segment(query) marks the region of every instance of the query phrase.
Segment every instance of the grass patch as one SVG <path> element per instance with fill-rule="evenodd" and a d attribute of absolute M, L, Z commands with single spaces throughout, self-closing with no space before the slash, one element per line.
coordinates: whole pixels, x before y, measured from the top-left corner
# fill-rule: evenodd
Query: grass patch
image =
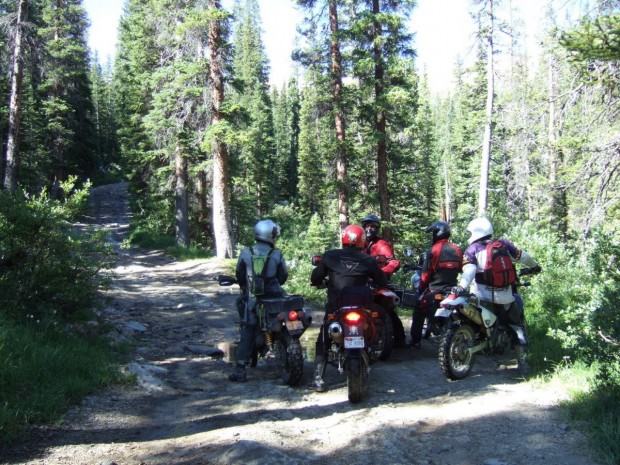
<path fill-rule="evenodd" d="M 609 465 L 616 465 L 620 463 L 620 389 L 599 389 L 596 382 L 599 366 L 595 364 L 588 366 L 580 361 L 572 364 L 563 364 L 556 366 L 553 372 L 531 381 L 535 383 L 541 383 L 551 388 L 555 386 L 568 394 L 569 398 L 560 403 L 563 410 L 569 421 L 579 423 L 579 429 L 583 430 L 589 437 L 592 445 L 602 463 Z"/>
<path fill-rule="evenodd" d="M 0 358 L 3 362 L 0 366 L 0 443 L 6 443 L 20 435 L 29 425 L 56 421 L 73 404 L 96 389 L 123 381 L 123 376 L 118 369 L 118 360 L 101 341 L 85 339 L 67 333 L 53 323 L 48 325 L 34 323 L 28 326 L 20 325 L 0 315 Z"/>

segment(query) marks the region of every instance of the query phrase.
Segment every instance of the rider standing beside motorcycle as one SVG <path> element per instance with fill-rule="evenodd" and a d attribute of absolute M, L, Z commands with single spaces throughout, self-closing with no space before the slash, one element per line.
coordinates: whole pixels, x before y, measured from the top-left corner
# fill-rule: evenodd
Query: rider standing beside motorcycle
<path fill-rule="evenodd" d="M 373 214 L 368 214 L 362 221 L 362 228 L 364 229 L 366 237 L 366 242 L 362 249 L 363 252 L 374 257 L 383 256 L 388 260 L 379 264 L 381 269 L 389 280 L 394 272 L 400 268 L 400 261 L 394 257 L 393 249 L 389 242 L 378 235 L 381 225 L 381 221 L 379 217 Z M 404 328 L 402 322 L 392 307 L 386 309 L 392 321 L 394 330 L 394 347 L 405 347 L 406 343 L 406 338 Z"/>
<path fill-rule="evenodd" d="M 421 277 L 418 292 L 422 298 L 414 312 L 411 330 L 411 346 L 420 348 L 425 317 L 432 318 L 435 310 L 435 294 L 448 294 L 458 281 L 458 275 L 462 270 L 463 253 L 458 246 L 448 241 L 451 234 L 451 228 L 447 222 L 440 221 L 432 223 L 425 231 L 432 234 L 432 245 L 424 255 Z"/>
<path fill-rule="evenodd" d="M 481 300 L 492 302 L 501 323 L 522 326 L 522 315 L 515 301 L 511 285 L 501 288 L 495 288 L 484 284 L 484 267 L 487 259 L 486 254 L 486 246 L 492 240 L 493 226 L 487 218 L 476 218 L 469 223 L 467 230 L 471 235 L 468 241 L 469 245 L 464 254 L 463 271 L 458 286 L 451 291 L 456 295 L 462 294 L 467 287 L 473 282 L 472 292 Z M 511 257 L 512 261 L 532 268 L 533 272 L 540 272 L 541 268 L 536 261 L 526 252 L 518 248 L 511 242 L 506 239 L 499 239 L 505 246 Z M 520 366 L 522 362 L 521 354 L 527 350 L 527 340 L 519 340 L 517 334 L 512 333 L 512 342 Z M 525 335 L 525 328 L 522 328 Z"/>
<path fill-rule="evenodd" d="M 246 366 L 249 362 L 256 332 L 257 319 L 254 311 L 256 304 L 256 296 L 251 292 L 253 275 L 253 256 L 266 257 L 264 275 L 264 297 L 281 297 L 286 295 L 281 286 L 285 283 L 288 277 L 288 272 L 285 260 L 281 251 L 275 247 L 275 243 L 280 234 L 280 227 L 271 219 L 257 221 L 254 230 L 254 236 L 256 243 L 251 247 L 244 248 L 240 254 L 237 262 L 235 275 L 243 293 L 237 304 L 241 320 L 241 338 L 237 350 L 237 358 L 235 370 L 229 376 L 229 380 L 237 382 L 246 382 Z"/>
<path fill-rule="evenodd" d="M 342 231 L 341 238 L 342 248 L 329 250 L 324 254 L 321 260 L 311 274 L 311 283 L 315 286 L 321 286 L 328 277 L 327 288 L 327 301 L 324 322 L 327 321 L 327 315 L 332 314 L 340 307 L 340 298 L 342 290 L 350 286 L 365 286 L 371 278 L 376 285 L 384 288 L 389 284 L 386 276 L 379 267 L 375 259 L 361 251 L 365 238 L 364 230 L 359 225 L 349 225 Z M 325 392 L 325 384 L 323 378 L 326 365 L 325 355 L 329 338 L 326 333 L 327 325 L 322 325 L 316 343 L 315 376 L 313 386 L 317 392 Z"/>

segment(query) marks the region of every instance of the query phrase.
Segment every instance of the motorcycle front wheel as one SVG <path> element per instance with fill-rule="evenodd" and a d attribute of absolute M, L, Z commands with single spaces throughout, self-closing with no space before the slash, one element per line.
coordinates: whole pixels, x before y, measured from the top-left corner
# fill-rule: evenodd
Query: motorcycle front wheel
<path fill-rule="evenodd" d="M 348 398 L 351 403 L 358 403 L 362 400 L 367 377 L 367 370 L 364 361 L 360 358 L 349 358 L 348 363 L 347 378 Z"/>
<path fill-rule="evenodd" d="M 301 380 L 303 373 L 303 354 L 301 345 L 298 339 L 284 339 L 275 340 L 274 346 L 274 350 L 277 366 L 278 364 L 279 375 L 286 384 L 291 386 L 298 385 Z"/>
<path fill-rule="evenodd" d="M 450 326 L 443 335 L 440 344 L 438 357 L 441 368 L 446 377 L 451 380 L 457 380 L 465 378 L 469 373 L 474 365 L 475 355 L 468 351 L 474 346 L 475 334 L 474 329 L 468 324 Z"/>

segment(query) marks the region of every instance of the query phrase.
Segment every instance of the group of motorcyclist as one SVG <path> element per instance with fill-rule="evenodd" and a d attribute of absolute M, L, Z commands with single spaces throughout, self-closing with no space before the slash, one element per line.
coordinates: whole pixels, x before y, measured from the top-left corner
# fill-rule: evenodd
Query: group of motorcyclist
<path fill-rule="evenodd" d="M 421 343 L 424 320 L 433 314 L 438 301 L 435 295 L 462 294 L 472 285 L 471 292 L 479 298 L 492 304 L 500 319 L 508 323 L 519 325 L 523 322 L 522 309 L 517 307 L 511 287 L 493 288 L 480 279 L 486 260 L 487 243 L 493 240 L 493 227 L 489 220 L 481 217 L 471 221 L 466 228 L 469 233 L 468 246 L 464 254 L 458 246 L 450 242 L 451 228 L 447 222 L 437 221 L 425 229 L 432 236 L 432 245 L 422 256 L 422 274 L 417 292 L 419 296 L 410 331 L 411 347 L 419 348 Z M 401 267 L 388 241 L 379 236 L 381 221 L 377 215 L 369 214 L 361 222 L 361 226 L 353 224 L 344 228 L 341 234 L 341 248 L 329 250 L 323 255 L 310 277 L 311 285 L 321 286 L 327 278 L 327 301 L 324 318 L 339 308 L 342 290 L 350 286 L 364 286 L 370 281 L 379 288 L 387 288 L 391 275 Z M 284 257 L 275 245 L 281 229 L 273 220 L 265 219 L 257 222 L 254 228 L 255 245 L 243 249 L 237 262 L 236 277 L 242 289 L 242 296 L 238 302 L 238 309 L 242 324 L 241 337 L 238 347 L 236 365 L 229 377 L 231 381 L 246 382 L 246 365 L 249 361 L 256 327 L 256 319 L 252 312 L 256 302 L 250 290 L 253 274 L 252 257 L 256 255 L 268 256 L 265 266 L 265 296 L 285 296 L 282 286 L 289 277 Z M 312 386 L 317 392 L 325 391 L 324 375 L 326 363 L 325 356 L 328 340 L 327 334 L 321 329 L 316 342 L 315 370 Z M 513 262 L 530 267 L 536 272 L 540 272 L 540 266 L 530 255 L 506 239 L 499 239 L 508 251 Z M 393 321 L 394 333 L 394 347 L 406 347 L 406 337 L 402 322 L 393 309 L 383 309 L 377 306 L 376 310 Z M 526 346 L 527 341 L 520 341 L 515 335 L 512 342 L 517 353 Z"/>

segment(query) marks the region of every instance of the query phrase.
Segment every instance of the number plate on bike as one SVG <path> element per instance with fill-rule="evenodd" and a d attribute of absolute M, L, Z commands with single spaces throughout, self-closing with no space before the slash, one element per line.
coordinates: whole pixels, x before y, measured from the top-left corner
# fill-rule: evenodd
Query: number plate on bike
<path fill-rule="evenodd" d="M 436 310 L 435 317 L 448 317 L 451 315 L 452 311 L 449 309 L 440 308 Z"/>
<path fill-rule="evenodd" d="M 302 321 L 298 320 L 294 321 L 287 321 L 286 324 L 287 328 L 289 331 L 294 330 L 303 329 L 303 325 Z"/>
<path fill-rule="evenodd" d="M 364 348 L 365 346 L 363 337 L 345 337 L 344 340 L 344 347 L 347 348 Z"/>

